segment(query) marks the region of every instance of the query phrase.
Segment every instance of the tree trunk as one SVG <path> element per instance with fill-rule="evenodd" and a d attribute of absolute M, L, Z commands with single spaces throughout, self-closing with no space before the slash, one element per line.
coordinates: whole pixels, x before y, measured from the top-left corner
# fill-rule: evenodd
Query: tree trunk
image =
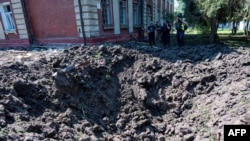
<path fill-rule="evenodd" d="M 248 28 L 249 24 L 249 20 L 243 22 L 247 22 L 243 24 L 245 24 L 244 28 L 244 32 L 246 36 L 249 36 Z"/>
<path fill-rule="evenodd" d="M 210 37 L 210 43 L 215 43 L 216 42 L 217 34 L 217 26 L 218 22 L 217 21 L 217 17 L 213 17 L 211 20 L 211 24 Z"/>

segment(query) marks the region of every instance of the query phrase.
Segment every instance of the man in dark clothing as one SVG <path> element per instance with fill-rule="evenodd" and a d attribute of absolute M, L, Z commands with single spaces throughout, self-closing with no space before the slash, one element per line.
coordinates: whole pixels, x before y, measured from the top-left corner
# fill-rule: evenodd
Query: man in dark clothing
<path fill-rule="evenodd" d="M 147 29 L 148 31 L 148 36 L 149 44 L 152 48 L 152 45 L 155 46 L 155 29 L 156 29 L 154 25 L 153 26 L 153 22 L 151 22 Z"/>
<path fill-rule="evenodd" d="M 161 34 L 160 36 L 161 32 L 161 26 L 157 20 L 155 26 L 156 30 L 155 34 L 156 38 L 155 36 L 156 45 L 159 41 L 160 43 L 160 38 Z"/>
<path fill-rule="evenodd" d="M 237 31 L 237 24 L 234 20 L 231 24 L 231 28 L 233 36 L 234 35 L 236 35 Z"/>
<path fill-rule="evenodd" d="M 179 47 L 185 46 L 184 45 L 184 33 L 188 26 L 188 23 L 183 20 L 182 19 L 182 15 L 181 13 L 177 15 L 177 18 L 174 22 L 175 28 L 176 26 L 177 34 L 177 40 Z"/>
<path fill-rule="evenodd" d="M 169 22 L 170 21 L 166 21 L 166 23 L 164 23 L 161 30 L 162 32 L 162 36 L 163 46 L 164 46 L 168 45 L 169 47 L 170 43 L 170 36 L 171 26 Z"/>

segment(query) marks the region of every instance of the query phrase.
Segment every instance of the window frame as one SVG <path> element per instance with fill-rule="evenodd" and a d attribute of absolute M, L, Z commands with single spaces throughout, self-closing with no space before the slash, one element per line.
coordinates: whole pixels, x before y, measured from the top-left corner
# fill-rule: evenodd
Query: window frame
<path fill-rule="evenodd" d="M 127 0 L 120 0 L 119 3 L 119 12 L 120 16 L 119 14 L 120 18 L 120 26 L 127 26 L 128 24 L 127 16 L 128 14 Z"/>
<path fill-rule="evenodd" d="M 16 28 L 14 16 L 12 8 L 10 2 L 3 2 L 5 3 L 0 3 L 0 13 L 2 18 L 2 22 L 4 27 L 3 27 L 5 32 L 8 33 L 12 33 L 12 32 L 16 33 Z M 6 7 L 9 6 L 8 9 L 9 10 L 11 11 L 6 11 L 5 7 Z"/>
<path fill-rule="evenodd" d="M 161 7 L 165 10 L 166 9 L 166 5 L 164 4 L 166 4 L 166 0 L 163 0 L 162 3 L 163 7 Z"/>
<path fill-rule="evenodd" d="M 160 9 L 157 9 L 156 18 L 156 22 L 157 20 L 160 24 L 161 20 L 161 13 Z"/>
<path fill-rule="evenodd" d="M 101 0 L 101 6 L 102 10 L 101 15 L 102 13 L 102 23 L 104 27 L 109 28 L 107 27 L 112 27 L 114 26 L 113 15 L 112 0 Z M 104 13 L 105 12 L 107 13 Z"/>
<path fill-rule="evenodd" d="M 146 12 L 146 16 L 147 24 L 148 26 L 153 19 L 152 14 L 152 6 L 151 5 L 147 5 Z"/>
<path fill-rule="evenodd" d="M 139 8 L 139 4 L 137 3 L 133 3 L 133 26 L 137 26 L 136 27 L 140 26 L 141 22 L 140 24 L 140 14 L 139 10 L 140 12 Z"/>

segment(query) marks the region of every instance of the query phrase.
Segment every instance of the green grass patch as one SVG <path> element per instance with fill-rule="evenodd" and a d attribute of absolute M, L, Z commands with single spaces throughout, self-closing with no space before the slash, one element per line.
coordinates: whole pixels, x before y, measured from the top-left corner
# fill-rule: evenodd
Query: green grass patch
<path fill-rule="evenodd" d="M 248 37 L 244 35 L 244 31 L 240 30 L 238 30 L 236 35 L 232 35 L 232 31 L 229 29 L 218 29 L 217 34 L 218 32 L 218 36 L 217 43 L 223 43 L 230 47 L 249 47 L 250 39 L 250 37 Z M 210 44 L 209 35 L 209 33 L 206 34 L 202 33 L 202 31 L 197 28 L 192 28 L 194 29 L 188 29 L 185 33 L 184 39 L 186 47 L 187 46 L 194 46 Z M 178 46 L 176 34 L 176 30 L 174 30 L 171 34 L 170 42 L 170 46 L 174 47 L 177 46 Z M 148 45 L 150 44 L 146 41 L 144 42 L 138 42 L 137 45 Z M 159 42 L 155 44 L 158 46 L 162 46 L 162 42 Z M 145 38 L 147 38 L 146 35 Z"/>
<path fill-rule="evenodd" d="M 229 29 L 225 29 L 223 30 L 219 30 L 217 31 L 218 35 L 218 39 L 217 42 L 221 42 L 225 44 L 230 47 L 249 47 L 250 39 L 250 37 L 245 36 L 243 31 L 242 30 L 238 30 L 236 35 L 231 35 L 232 31 Z M 189 46 L 201 45 L 208 44 L 210 43 L 209 38 L 209 34 L 202 34 L 201 31 L 197 30 L 198 29 L 195 29 L 191 30 L 187 30 L 185 33 L 185 44 Z M 177 46 L 176 34 L 174 31 L 171 38 L 171 43 L 172 45 Z"/>
<path fill-rule="evenodd" d="M 232 35 L 232 31 L 229 29 L 222 29 L 224 30 L 218 29 L 217 33 L 219 34 L 217 35 Z M 244 33 L 244 31 L 242 30 L 237 30 L 236 36 L 237 35 L 243 35 Z"/>
<path fill-rule="evenodd" d="M 237 31 L 237 34 L 236 35 L 232 35 L 230 30 L 227 30 L 223 31 L 218 31 L 219 41 L 224 43 L 225 44 L 230 47 L 248 47 L 249 49 L 250 37 L 244 35 L 244 32 L 241 30 Z"/>
<path fill-rule="evenodd" d="M 209 35 L 201 34 L 196 34 L 198 33 L 194 34 L 188 33 L 189 34 L 185 33 L 184 39 L 185 45 L 190 46 L 202 45 L 209 44 Z M 178 46 L 177 40 L 176 33 L 172 33 L 174 34 L 171 34 L 171 46 Z"/>

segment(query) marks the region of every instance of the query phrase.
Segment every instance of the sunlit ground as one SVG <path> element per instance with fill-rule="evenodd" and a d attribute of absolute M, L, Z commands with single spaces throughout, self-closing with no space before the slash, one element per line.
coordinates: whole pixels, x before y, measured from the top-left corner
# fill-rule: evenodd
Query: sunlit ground
<path fill-rule="evenodd" d="M 245 36 L 243 30 L 238 30 L 236 34 L 237 35 L 232 35 L 232 31 L 229 29 L 225 29 L 223 30 L 219 29 L 217 33 L 218 33 L 218 37 L 216 41 L 216 43 L 224 44 L 228 46 L 229 47 L 235 47 L 233 48 L 242 47 L 250 47 L 250 36 Z M 199 31 L 197 29 L 193 29 L 193 30 L 188 29 L 185 33 L 185 46 L 196 46 L 210 44 L 209 38 L 209 34 L 203 34 Z M 171 36 L 170 41 L 171 39 L 170 47 L 176 47 L 178 46 L 176 38 L 176 31 L 172 31 L 174 32 L 171 32 Z M 140 42 L 136 42 L 137 45 L 146 46 L 150 45 L 149 44 L 147 40 L 147 36 L 145 33 L 145 37 L 144 41 Z M 162 43 L 160 39 L 156 44 L 156 46 L 162 46 Z"/>
<path fill-rule="evenodd" d="M 232 35 L 232 31 L 229 29 L 225 29 L 223 30 L 219 29 L 217 33 L 219 38 L 217 39 L 217 43 L 222 43 L 227 45 L 230 47 L 250 47 L 250 37 L 245 36 L 243 30 L 238 30 L 236 34 L 237 35 Z M 185 33 L 185 44 L 189 46 L 193 46 L 200 45 L 209 44 L 209 35 L 207 34 L 202 34 L 198 31 L 194 29 L 195 30 L 187 30 Z M 171 45 L 173 46 L 177 46 L 176 36 L 176 32 L 173 32 L 171 38 Z"/>
<path fill-rule="evenodd" d="M 231 47 L 248 47 L 249 49 L 250 45 L 250 37 L 244 35 L 244 31 L 242 30 L 238 30 L 236 34 L 237 35 L 232 35 L 231 32 L 231 30 L 219 30 L 218 33 L 219 37 L 219 41 L 220 41 Z"/>

